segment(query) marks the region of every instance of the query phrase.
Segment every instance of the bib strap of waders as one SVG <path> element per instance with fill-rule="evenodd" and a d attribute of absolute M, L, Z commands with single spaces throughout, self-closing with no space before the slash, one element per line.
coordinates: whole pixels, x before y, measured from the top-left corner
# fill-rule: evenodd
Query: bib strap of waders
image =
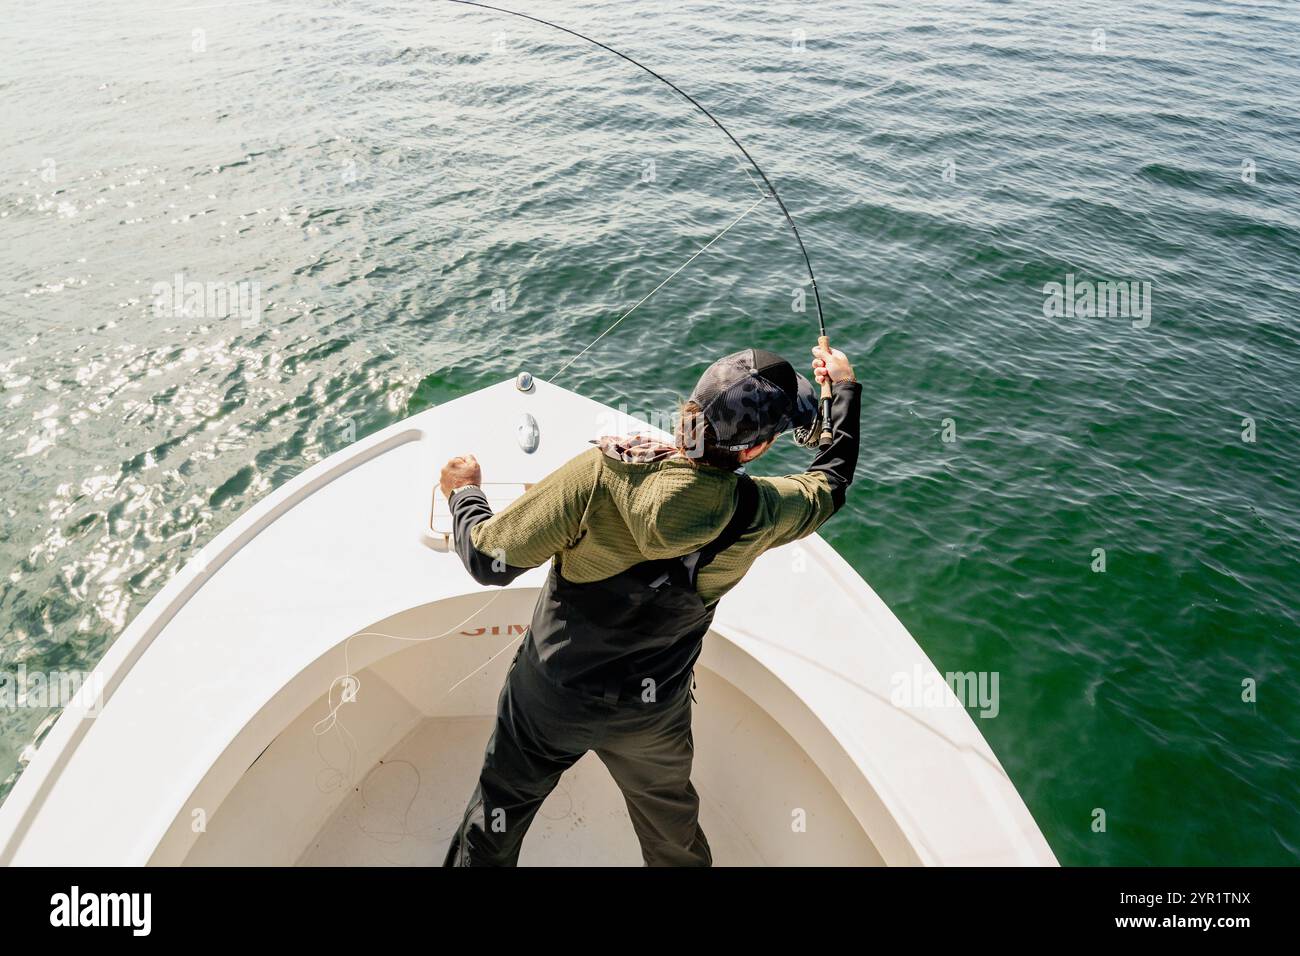
<path fill-rule="evenodd" d="M 700 549 L 680 557 L 643 562 L 624 572 L 656 592 L 674 587 L 690 592 L 694 606 L 705 621 L 711 616 L 695 593 L 697 574 L 724 550 L 737 542 L 752 523 L 758 507 L 759 493 L 755 481 L 744 474 L 738 476 L 736 492 L 736 506 L 732 516 L 719 534 Z M 621 698 L 626 686 L 626 675 L 609 678 L 605 685 L 603 697 L 605 703 L 613 705 Z"/>
<path fill-rule="evenodd" d="M 736 491 L 737 504 L 731 519 L 714 539 L 696 551 L 681 557 L 648 562 L 642 566 L 645 570 L 655 572 L 650 577 L 649 586 L 656 589 L 668 581 L 685 587 L 694 588 L 699 571 L 713 561 L 719 553 L 737 542 L 749 527 L 757 511 L 758 499 L 758 489 L 753 479 L 743 474 L 738 476 Z"/>

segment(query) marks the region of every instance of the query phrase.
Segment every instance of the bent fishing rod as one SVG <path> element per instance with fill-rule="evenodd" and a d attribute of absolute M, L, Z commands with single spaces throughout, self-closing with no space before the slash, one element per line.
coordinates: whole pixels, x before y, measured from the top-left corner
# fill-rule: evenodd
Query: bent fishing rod
<path fill-rule="evenodd" d="M 782 212 L 794 236 L 804 260 L 813 291 L 819 326 L 819 346 L 828 353 L 830 347 L 817 282 L 811 261 L 794 219 L 767 175 L 740 141 L 701 103 L 664 76 L 630 56 L 600 41 L 572 29 L 538 17 L 474 0 L 445 0 L 464 6 L 488 10 L 526 20 L 566 33 L 611 53 L 644 71 L 670 88 L 697 109 L 733 143 L 757 173 Z M 832 390 L 828 375 L 821 388 L 819 419 L 821 425 L 820 434 L 814 439 L 810 434 L 807 441 L 800 440 L 796 429 L 796 439 L 802 444 L 819 444 L 824 447 L 832 440 L 830 420 Z"/>

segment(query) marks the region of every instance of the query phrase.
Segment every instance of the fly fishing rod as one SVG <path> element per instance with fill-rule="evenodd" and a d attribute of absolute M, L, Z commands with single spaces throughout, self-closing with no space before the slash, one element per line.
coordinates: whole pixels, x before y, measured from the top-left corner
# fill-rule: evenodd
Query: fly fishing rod
<path fill-rule="evenodd" d="M 811 261 L 794 219 L 769 178 L 742 143 L 705 107 L 696 99 L 659 73 L 630 56 L 600 41 L 574 30 L 539 17 L 473 0 L 446 0 L 452 3 L 488 10 L 526 20 L 564 32 L 615 55 L 641 69 L 673 90 L 697 109 L 715 126 L 728 137 L 758 174 L 770 195 L 778 204 L 794 236 L 806 265 L 814 296 L 819 328 L 819 346 L 828 353 L 830 347 L 817 282 Z M 819 417 L 820 431 L 814 426 L 808 430 L 796 429 L 795 440 L 804 445 L 819 444 L 824 447 L 831 442 L 830 417 L 832 393 L 829 374 L 821 386 Z"/>

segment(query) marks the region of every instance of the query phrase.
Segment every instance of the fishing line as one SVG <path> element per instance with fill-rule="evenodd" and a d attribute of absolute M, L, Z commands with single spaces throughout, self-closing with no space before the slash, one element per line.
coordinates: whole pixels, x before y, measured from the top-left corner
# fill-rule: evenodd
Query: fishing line
<path fill-rule="evenodd" d="M 757 173 L 766 189 L 766 194 L 745 168 L 744 172 L 759 192 L 759 197 L 734 220 L 617 319 L 588 345 L 562 366 L 555 374 L 556 379 L 676 276 L 724 236 L 769 196 L 776 201 L 792 232 L 804 261 L 814 294 L 821 344 L 828 348 L 824 315 L 814 269 L 794 219 L 769 178 L 743 144 L 700 102 L 664 76 L 632 57 L 604 43 L 577 31 L 542 18 L 473 0 L 445 0 L 464 6 L 473 7 L 531 21 L 568 34 L 613 54 L 644 71 L 670 88 L 697 109 L 730 140 Z M 350 636 L 344 644 L 344 673 L 334 679 L 327 693 L 328 714 L 313 726 L 319 753 L 320 737 L 337 727 L 349 745 L 349 769 L 345 777 L 351 779 L 356 741 L 338 717 L 344 703 L 355 701 L 361 680 L 351 673 L 349 647 L 354 637 L 377 636 L 406 642 L 427 642 L 449 636 L 492 605 L 504 591 L 499 591 L 464 620 L 441 634 L 413 638 L 373 631 L 364 631 Z M 508 645 L 455 683 L 435 703 L 440 702 L 474 676 L 489 666 L 513 645 Z M 829 432 L 825 431 L 829 418 L 829 389 L 823 388 L 822 442 L 829 442 Z M 338 703 L 334 703 L 334 689 L 342 683 L 343 689 Z"/>
<path fill-rule="evenodd" d="M 607 51 L 632 64 L 666 85 L 697 109 L 726 136 L 758 175 L 766 189 L 762 189 L 745 168 L 741 167 L 759 194 L 758 198 L 720 232 L 706 243 L 560 368 L 555 374 L 557 378 L 681 272 L 728 233 L 769 196 L 776 201 L 794 236 L 805 264 L 814 295 L 821 343 L 827 347 L 825 320 L 814 269 L 794 219 L 769 178 L 742 143 L 701 103 L 670 80 L 632 57 L 594 38 L 542 18 L 473 0 L 446 0 L 451 2 L 528 20 L 568 34 Z M 344 642 L 344 673 L 334 679 L 327 693 L 328 714 L 312 726 L 317 740 L 317 751 L 328 767 L 345 780 L 350 780 L 355 772 L 356 749 L 355 739 L 340 719 L 342 705 L 356 701 L 361 681 L 350 669 L 349 645 L 354 638 L 373 636 L 414 643 L 428 642 L 448 637 L 492 605 L 505 591 L 495 594 L 463 620 L 440 634 L 421 637 L 407 637 L 375 631 L 363 631 L 352 635 Z M 337 727 L 349 753 L 346 771 L 335 767 L 319 751 L 322 737 Z M 439 703 L 514 646 L 513 641 L 455 683 L 433 703 Z M 829 421 L 829 392 L 823 389 L 823 423 Z M 338 703 L 334 701 L 335 687 L 342 688 Z M 829 433 L 823 431 L 822 442 L 829 441 Z"/>
<path fill-rule="evenodd" d="M 821 343 L 823 347 L 829 348 L 821 300 L 813 266 L 795 221 L 769 178 L 742 143 L 699 101 L 662 75 L 639 61 L 609 45 L 577 31 L 542 18 L 474 0 L 445 0 L 448 2 L 495 12 L 534 22 L 564 32 L 613 54 L 646 72 L 673 90 L 707 117 L 711 123 L 721 130 L 748 161 L 780 208 L 794 236 L 804 260 L 814 294 Z M 823 443 L 829 442 L 830 395 L 823 389 L 821 415 L 823 426 L 821 437 Z"/>
<path fill-rule="evenodd" d="M 344 672 L 333 680 L 327 692 L 328 713 L 313 725 L 312 730 L 317 739 L 315 748 L 327 768 L 337 774 L 336 783 L 352 779 L 355 769 L 356 746 L 355 739 L 339 717 L 343 704 L 356 702 L 361 683 L 350 667 L 349 648 L 353 639 L 368 636 L 375 636 L 413 643 L 427 642 L 444 638 L 458 631 L 471 620 L 486 610 L 507 591 L 503 589 L 495 592 L 466 618 L 445 631 L 431 636 L 410 637 L 369 630 L 356 633 L 348 637 L 344 644 Z M 321 738 L 337 727 L 349 756 L 346 769 L 335 767 L 320 750 Z M 459 680 L 435 700 L 431 706 L 437 705 L 467 681 L 486 668 L 514 644 L 507 646 Z M 338 702 L 334 701 L 335 688 L 342 684 L 342 689 Z"/>
<path fill-rule="evenodd" d="M 720 239 L 761 203 L 767 199 L 766 194 L 761 196 L 738 217 L 661 282 L 621 316 L 586 347 L 575 355 L 558 370 L 552 378 L 554 383 L 569 367 L 586 353 L 641 305 L 661 289 L 673 278 L 688 266 L 705 251 Z"/>

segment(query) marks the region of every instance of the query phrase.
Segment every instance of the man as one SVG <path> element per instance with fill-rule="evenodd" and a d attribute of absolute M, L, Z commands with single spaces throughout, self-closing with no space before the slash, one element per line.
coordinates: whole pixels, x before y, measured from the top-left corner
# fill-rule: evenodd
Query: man
<path fill-rule="evenodd" d="M 551 474 L 494 517 L 479 486 L 481 472 L 473 456 L 453 458 L 441 472 L 441 489 L 451 502 L 456 551 L 480 583 L 502 585 L 550 559 L 551 568 L 528 631 L 506 678 L 479 781 L 443 865 L 513 865 L 537 809 L 566 770 L 589 750 L 595 751 L 622 790 L 646 865 L 711 865 L 710 847 L 698 823 L 698 797 L 690 781 L 693 750 L 691 718 L 693 668 L 720 598 L 738 582 L 761 552 L 811 534 L 842 505 L 858 459 L 860 387 L 843 352 L 815 347 L 812 365 L 817 382 L 832 381 L 831 440 L 803 475 L 753 479 L 742 473 L 786 428 L 812 428 L 818 403 L 812 384 L 776 354 L 753 348 L 722 358 L 707 369 L 683 409 L 674 445 L 643 436 L 604 439 Z"/>

